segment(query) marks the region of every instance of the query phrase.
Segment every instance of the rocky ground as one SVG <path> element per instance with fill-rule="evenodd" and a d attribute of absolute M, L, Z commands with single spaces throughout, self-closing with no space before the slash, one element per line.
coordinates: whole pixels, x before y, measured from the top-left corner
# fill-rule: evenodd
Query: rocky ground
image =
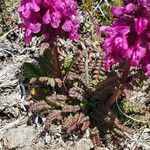
<path fill-rule="evenodd" d="M 36 122 L 31 126 L 27 125 L 30 114 L 27 113 L 26 106 L 30 103 L 26 99 L 26 94 L 28 87 L 23 81 L 22 74 L 22 64 L 27 61 L 29 62 L 33 60 L 30 57 L 33 49 L 37 49 L 37 47 L 33 45 L 32 48 L 24 48 L 20 46 L 15 42 L 11 42 L 7 37 L 2 37 L 0 45 L 0 149 L 3 150 L 11 149 L 26 150 L 31 149 L 44 150 L 48 149 L 55 150 L 90 150 L 93 146 L 91 141 L 89 137 L 88 129 L 86 133 L 81 139 L 74 137 L 64 138 L 61 132 L 61 125 L 52 125 L 51 130 L 51 134 L 43 134 L 43 129 L 42 125 L 38 123 L 38 118 L 36 118 Z M 127 137 L 125 142 L 130 147 L 133 147 L 136 142 L 139 144 L 141 142 L 150 140 L 149 134 L 150 130 L 145 126 L 137 127 L 132 136 L 127 134 L 126 135 Z M 149 101 L 150 93 L 146 94 L 140 91 L 134 91 L 132 94 L 131 100 L 141 102 Z M 113 147 L 110 143 L 109 149 L 113 149 Z M 147 148 L 149 144 L 147 142 L 145 144 Z M 146 82 L 147 86 L 150 84 Z M 109 148 L 103 148 L 106 150 Z M 124 145 L 125 143 L 121 143 Z"/>
<path fill-rule="evenodd" d="M 15 25 L 11 25 L 13 26 L 6 32 L 2 32 L 2 30 L 0 27 L 0 150 L 26 150 L 30 149 L 35 150 L 89 150 L 93 148 L 93 145 L 90 139 L 89 135 L 89 131 L 88 129 L 82 138 L 77 138 L 76 136 L 72 136 L 64 137 L 67 135 L 63 135 L 60 124 L 54 125 L 51 126 L 51 133 L 47 134 L 43 133 L 43 127 L 40 123 L 40 118 L 36 117 L 35 122 L 31 125 L 29 125 L 29 121 L 30 115 L 27 111 L 27 107 L 29 103 L 26 98 L 27 93 L 29 88 L 27 83 L 25 83 L 22 74 L 22 66 L 24 62 L 32 62 L 31 56 L 38 48 L 38 43 L 34 42 L 32 45 L 25 47 L 21 41 L 22 37 L 22 33 Z M 119 148 L 116 148 L 119 150 L 126 145 L 126 148 L 123 148 L 123 150 L 136 150 L 140 149 L 145 150 L 150 150 L 150 130 L 147 125 L 143 125 L 135 127 L 133 123 L 134 132 L 130 134 L 125 133 L 126 140 L 121 142 Z M 131 100 L 137 103 L 149 103 L 150 99 L 150 93 L 149 89 L 150 81 L 146 81 L 142 89 L 138 89 L 131 93 Z M 102 150 L 111 150 L 116 149 L 112 143 L 109 143 L 107 148 L 99 148 Z"/>
<path fill-rule="evenodd" d="M 29 57 L 30 50 L 29 52 L 28 49 L 25 53 L 21 54 L 24 50 L 19 47 L 15 47 L 16 45 L 5 38 L 0 45 L 0 79 L 0 149 L 4 150 L 5 149 L 22 149 L 26 150 L 31 149 L 50 149 L 54 150 L 77 149 L 86 150 L 91 148 L 92 146 L 90 139 L 88 137 L 88 132 L 85 137 L 79 140 L 75 140 L 71 139 L 66 142 L 63 141 L 61 134 L 60 125 L 52 127 L 52 135 L 42 135 L 42 128 L 39 124 L 30 126 L 27 125 L 28 116 L 29 116 L 26 110 L 25 105 L 29 105 L 25 98 L 26 90 L 25 84 L 21 80 L 21 67 L 24 61 L 32 61 Z"/>

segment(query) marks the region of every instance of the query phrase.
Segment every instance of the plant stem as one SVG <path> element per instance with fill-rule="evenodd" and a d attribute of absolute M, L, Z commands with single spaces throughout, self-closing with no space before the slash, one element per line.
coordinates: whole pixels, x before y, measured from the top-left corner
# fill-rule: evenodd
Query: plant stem
<path fill-rule="evenodd" d="M 58 49 L 57 45 L 53 45 L 52 50 L 53 54 L 54 68 L 54 73 L 55 77 L 61 79 L 62 80 L 61 68 L 60 65 L 59 56 Z"/>
<path fill-rule="evenodd" d="M 62 89 L 65 95 L 68 95 L 68 91 L 65 85 L 61 71 L 61 67 L 59 59 L 59 54 L 58 50 L 59 48 L 56 43 L 55 44 L 51 44 L 52 48 L 53 55 L 54 67 L 54 73 L 55 77 L 60 79 L 62 82 Z"/>
<path fill-rule="evenodd" d="M 123 86 L 126 82 L 126 80 L 128 76 L 130 68 L 130 64 L 128 60 L 125 62 L 125 64 L 123 70 L 123 71 L 122 75 L 120 79 L 121 79 L 120 83 L 118 87 L 114 92 L 113 94 L 107 102 L 106 104 L 109 108 L 110 107 L 115 103 L 116 99 L 119 99 L 117 98 L 121 95 L 122 91 L 122 88 Z"/>
<path fill-rule="evenodd" d="M 98 27 L 95 20 L 94 19 L 94 18 L 91 13 L 90 11 L 87 11 L 88 14 L 90 19 L 94 26 L 96 34 L 97 34 L 99 41 L 101 36 L 101 35 L 98 29 Z"/>
<path fill-rule="evenodd" d="M 106 104 L 108 107 L 111 107 L 119 96 L 120 96 L 121 92 L 120 87 L 119 88 L 115 90 L 113 94 L 110 98 Z"/>
<path fill-rule="evenodd" d="M 126 61 L 124 66 L 123 71 L 121 78 L 121 83 L 124 84 L 125 83 L 128 76 L 129 72 L 131 65 L 130 67 L 130 62 L 128 61 Z"/>
<path fill-rule="evenodd" d="M 130 134 L 132 133 L 132 130 L 126 126 L 122 124 L 118 121 L 113 122 L 115 123 L 116 128 L 120 129 L 121 130 Z"/>

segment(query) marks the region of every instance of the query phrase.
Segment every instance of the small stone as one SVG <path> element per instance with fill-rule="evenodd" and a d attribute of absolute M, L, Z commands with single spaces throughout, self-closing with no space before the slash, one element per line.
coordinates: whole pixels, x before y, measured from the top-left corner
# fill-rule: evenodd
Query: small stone
<path fill-rule="evenodd" d="M 3 147 L 1 141 L 0 144 L 0 150 L 3 150 Z"/>
<path fill-rule="evenodd" d="M 3 33 L 3 31 L 1 27 L 0 28 L 0 37 Z"/>
<path fill-rule="evenodd" d="M 93 145 L 90 139 L 84 138 L 82 139 L 75 143 L 76 144 L 72 146 L 74 147 L 71 146 L 71 150 L 88 150 L 92 148 L 93 146 Z"/>
<path fill-rule="evenodd" d="M 27 126 L 23 125 L 21 126 L 20 126 L 17 128 L 10 129 L 6 134 L 3 139 L 4 146 L 8 148 L 9 149 L 20 148 L 24 148 L 28 149 L 29 146 L 30 148 L 33 142 L 36 137 L 37 133 L 35 131 L 34 127 L 30 126 Z"/>

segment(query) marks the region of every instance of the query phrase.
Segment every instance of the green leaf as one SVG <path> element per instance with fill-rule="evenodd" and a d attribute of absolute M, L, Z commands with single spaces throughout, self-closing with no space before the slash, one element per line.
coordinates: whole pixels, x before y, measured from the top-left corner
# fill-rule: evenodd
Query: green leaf
<path fill-rule="evenodd" d="M 42 76 L 42 72 L 39 67 L 34 64 L 26 62 L 23 64 L 23 76 L 27 78 L 38 77 Z"/>
<path fill-rule="evenodd" d="M 67 74 L 70 70 L 74 62 L 74 59 L 70 57 L 66 57 L 64 60 L 63 64 L 64 64 L 62 68 L 62 73 L 63 75 Z"/>
<path fill-rule="evenodd" d="M 82 6 L 84 10 L 91 10 L 93 5 L 93 0 L 85 0 L 84 4 Z"/>
<path fill-rule="evenodd" d="M 113 1 L 113 5 L 117 6 L 121 6 L 122 5 L 122 1 L 118 0 L 114 0 L 116 1 Z"/>

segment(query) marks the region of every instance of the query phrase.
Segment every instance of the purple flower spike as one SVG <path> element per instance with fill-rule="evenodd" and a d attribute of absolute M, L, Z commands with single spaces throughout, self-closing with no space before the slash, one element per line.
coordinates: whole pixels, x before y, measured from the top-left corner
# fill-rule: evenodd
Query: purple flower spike
<path fill-rule="evenodd" d="M 21 0 L 21 1 L 20 5 L 18 9 L 20 16 L 22 20 L 21 28 L 25 29 L 24 30 L 24 39 L 25 43 L 27 43 L 31 42 L 33 36 L 39 36 L 43 35 L 45 36 L 45 40 L 50 42 L 55 41 L 55 40 L 57 36 L 62 37 L 70 38 L 72 40 L 77 40 L 79 37 L 77 30 L 78 30 L 79 22 L 76 18 L 78 13 L 77 7 L 77 3 L 73 0 Z"/>
<path fill-rule="evenodd" d="M 134 0 L 136 1 L 130 0 L 123 0 L 123 6 L 119 7 L 113 7 L 112 9 L 112 13 L 115 18 L 114 23 L 110 26 L 105 27 L 107 26 L 100 27 L 100 31 L 106 33 L 106 35 L 103 46 L 105 55 L 104 60 L 106 70 L 110 70 L 110 69 L 113 64 L 120 63 L 127 61 L 129 61 L 129 62 L 132 67 L 136 67 L 141 68 L 145 71 L 145 75 L 150 77 L 150 0 L 140 0 L 142 1 Z"/>
<path fill-rule="evenodd" d="M 135 28 L 137 33 L 140 34 L 146 29 L 148 22 L 148 20 L 143 18 L 136 18 L 134 19 L 135 23 Z"/>
<path fill-rule="evenodd" d="M 125 6 L 125 12 L 128 13 L 133 12 L 135 9 L 135 5 L 133 3 L 129 3 L 129 4 Z"/>
<path fill-rule="evenodd" d="M 113 15 L 117 17 L 118 16 L 122 15 L 124 12 L 124 7 L 120 7 L 116 8 L 117 7 L 112 7 L 111 11 Z"/>
<path fill-rule="evenodd" d="M 145 70 L 145 74 L 146 76 L 150 76 L 150 64 L 147 64 L 144 69 Z"/>

